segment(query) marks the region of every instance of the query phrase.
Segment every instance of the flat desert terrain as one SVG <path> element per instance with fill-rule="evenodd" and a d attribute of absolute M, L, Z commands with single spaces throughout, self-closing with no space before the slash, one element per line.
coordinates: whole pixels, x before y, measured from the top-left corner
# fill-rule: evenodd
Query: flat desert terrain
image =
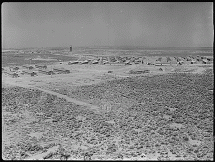
<path fill-rule="evenodd" d="M 88 49 L 84 50 L 78 49 L 72 54 L 63 49 L 59 50 L 54 49 L 43 51 L 30 49 L 19 51 L 7 51 L 3 52 L 2 83 L 2 158 L 6 160 L 58 159 L 63 160 L 138 160 L 213 160 L 214 148 L 213 126 L 214 100 L 213 95 L 214 83 L 213 58 L 207 56 L 207 51 L 193 50 L 144 50 L 108 50 L 102 53 L 103 49 Z M 40 68 L 36 65 L 46 65 L 45 69 Z M 72 61 L 79 60 L 77 64 Z"/>

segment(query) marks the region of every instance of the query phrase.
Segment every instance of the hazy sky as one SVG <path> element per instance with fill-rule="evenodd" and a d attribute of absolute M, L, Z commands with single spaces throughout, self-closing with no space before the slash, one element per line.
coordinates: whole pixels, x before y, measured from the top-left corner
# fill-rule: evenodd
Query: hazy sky
<path fill-rule="evenodd" d="M 109 2 L 102 3 L 92 2 L 88 3 L 72 2 L 68 3 L 62 2 L 51 3 L 45 2 L 25 2 L 11 3 L 2 3 L 2 48 L 44 47 L 66 47 L 71 45 L 76 46 L 138 46 L 161 47 L 212 47 L 214 31 L 213 28 L 213 2 L 164 2 L 160 3 L 156 2 Z"/>

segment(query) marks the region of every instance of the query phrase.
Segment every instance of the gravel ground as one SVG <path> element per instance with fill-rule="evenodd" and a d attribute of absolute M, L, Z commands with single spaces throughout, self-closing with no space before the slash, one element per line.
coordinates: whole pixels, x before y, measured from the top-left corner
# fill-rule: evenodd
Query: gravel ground
<path fill-rule="evenodd" d="M 38 90 L 15 87 L 6 87 L 2 88 L 2 105 L 3 137 L 3 159 L 93 159 L 129 159 L 186 160 L 213 160 L 213 154 L 214 150 L 213 141 L 213 93 L 209 90 L 213 89 L 213 76 L 212 71 L 208 70 L 203 74 L 178 73 L 147 77 L 133 77 L 108 81 L 103 83 L 86 86 L 79 86 L 74 89 L 49 87 L 53 91 L 72 97 L 95 104 L 101 108 L 103 114 L 95 114 L 92 110 L 84 108 L 84 106 L 76 105 L 56 96 L 45 93 Z"/>

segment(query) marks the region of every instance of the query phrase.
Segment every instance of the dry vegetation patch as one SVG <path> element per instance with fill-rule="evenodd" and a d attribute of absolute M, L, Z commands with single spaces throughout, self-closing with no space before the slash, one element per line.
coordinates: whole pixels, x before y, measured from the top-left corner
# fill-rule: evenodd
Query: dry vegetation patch
<path fill-rule="evenodd" d="M 31 90 L 18 87 L 6 87 L 2 88 L 2 104 L 4 132 L 5 136 L 9 142 L 3 142 L 3 154 L 6 159 L 25 159 L 41 155 L 43 159 L 119 159 L 134 158 L 138 159 L 152 156 L 158 159 L 212 159 L 213 145 L 213 96 L 209 90 L 213 88 L 213 77 L 211 71 L 207 70 L 204 74 L 190 74 L 180 73 L 147 77 L 134 77 L 112 80 L 97 84 L 82 86 L 71 88 L 50 86 L 51 90 L 72 97 L 96 104 L 102 109 L 103 114 L 96 114 L 91 110 L 81 106 L 66 102 L 66 100 L 34 89 Z M 48 150 L 55 147 L 54 151 Z M 16 135 L 17 139 L 11 138 Z"/>

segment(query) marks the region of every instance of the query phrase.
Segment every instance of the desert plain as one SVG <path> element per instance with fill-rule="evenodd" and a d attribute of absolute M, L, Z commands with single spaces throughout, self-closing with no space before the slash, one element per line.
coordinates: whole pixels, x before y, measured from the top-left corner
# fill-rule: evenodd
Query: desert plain
<path fill-rule="evenodd" d="M 67 49 L 28 49 L 3 51 L 2 60 L 2 158 L 17 160 L 47 159 L 72 160 L 76 159 L 83 160 L 213 160 L 214 147 L 213 126 L 213 100 L 214 78 L 212 49 L 142 49 L 78 48 L 69 53 Z M 47 66 L 43 70 L 34 65 Z M 70 71 L 64 74 L 63 69 Z M 48 74 L 49 70 L 53 72 Z"/>

